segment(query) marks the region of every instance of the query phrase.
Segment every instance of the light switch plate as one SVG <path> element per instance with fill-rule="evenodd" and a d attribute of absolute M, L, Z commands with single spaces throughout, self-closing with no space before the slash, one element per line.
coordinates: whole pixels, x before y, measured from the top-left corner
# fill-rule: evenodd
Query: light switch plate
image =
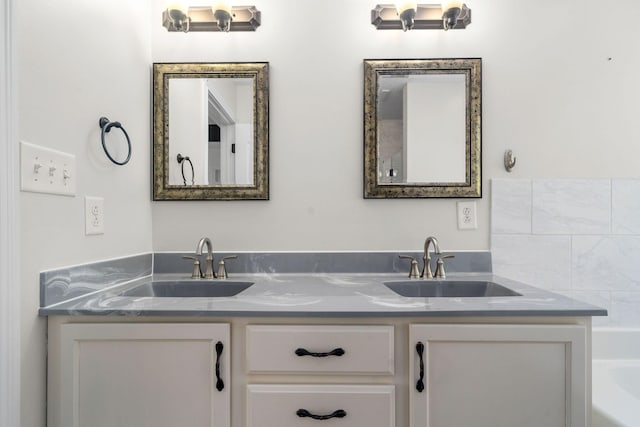
<path fill-rule="evenodd" d="M 53 194 L 69 196 L 75 196 L 76 192 L 76 160 L 74 155 L 21 141 L 20 143 L 21 169 L 21 191 Z"/>
<path fill-rule="evenodd" d="M 457 202 L 457 215 L 458 229 L 461 230 L 477 229 L 477 206 L 475 201 L 470 202 Z"/>
<path fill-rule="evenodd" d="M 95 235 L 104 234 L 104 199 L 100 197 L 93 197 L 85 196 L 85 229 L 86 235 Z"/>

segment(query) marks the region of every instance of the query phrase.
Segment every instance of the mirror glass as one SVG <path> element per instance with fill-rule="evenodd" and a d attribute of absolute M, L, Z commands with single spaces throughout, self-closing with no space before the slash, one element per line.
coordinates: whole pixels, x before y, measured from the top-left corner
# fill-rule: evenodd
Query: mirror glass
<path fill-rule="evenodd" d="M 365 198 L 474 197 L 481 197 L 480 152 L 481 119 L 480 115 L 481 67 L 480 59 L 440 59 L 436 60 L 365 60 Z"/>
<path fill-rule="evenodd" d="M 155 63 L 154 68 L 154 200 L 221 200 L 268 199 L 268 63 L 210 63 L 180 64 Z"/>
<path fill-rule="evenodd" d="M 169 79 L 169 159 L 178 158 L 178 155 L 187 156 L 193 165 L 193 174 L 191 170 L 183 176 L 182 161 L 169 161 L 169 185 L 206 185 L 253 184 L 253 111 L 252 107 L 253 95 L 253 81 L 249 78 L 205 78 L 177 79 Z M 203 125 L 193 126 L 194 120 L 198 120 Z"/>

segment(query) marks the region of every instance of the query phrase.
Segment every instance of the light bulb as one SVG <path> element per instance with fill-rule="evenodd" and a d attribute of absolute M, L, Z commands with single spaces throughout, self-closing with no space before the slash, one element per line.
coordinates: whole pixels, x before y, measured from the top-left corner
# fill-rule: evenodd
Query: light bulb
<path fill-rule="evenodd" d="M 443 12 L 451 8 L 457 8 L 461 9 L 462 7 L 462 1 L 450 0 L 448 1 L 442 2 L 442 8 Z"/>
<path fill-rule="evenodd" d="M 395 3 L 396 10 L 398 14 L 399 15 L 403 12 L 407 10 L 412 9 L 417 12 L 417 2 L 413 2 L 405 1 L 403 2 L 399 2 Z"/>
<path fill-rule="evenodd" d="M 176 12 L 180 12 L 187 16 L 188 12 L 188 5 L 184 2 L 174 1 L 176 2 L 169 3 L 167 7 L 167 9 L 170 13 L 174 11 Z"/>
<path fill-rule="evenodd" d="M 212 12 L 214 13 L 217 11 L 224 11 L 228 13 L 230 15 L 232 15 L 232 8 L 229 4 L 228 2 L 216 2 L 212 7 Z"/>

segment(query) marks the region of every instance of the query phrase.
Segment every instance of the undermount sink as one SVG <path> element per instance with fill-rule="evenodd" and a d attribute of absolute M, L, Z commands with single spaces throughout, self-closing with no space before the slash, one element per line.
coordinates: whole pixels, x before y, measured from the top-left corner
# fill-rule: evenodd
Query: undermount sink
<path fill-rule="evenodd" d="M 216 281 L 209 280 L 205 281 L 156 281 L 145 283 L 130 289 L 119 295 L 123 296 L 146 297 L 228 297 L 236 295 L 251 286 L 253 282 Z"/>
<path fill-rule="evenodd" d="M 510 289 L 496 283 L 487 281 L 453 281 L 431 280 L 409 280 L 411 281 L 389 282 L 384 283 L 387 287 L 401 296 L 410 297 L 449 297 L 453 298 L 466 297 L 491 297 L 520 296 L 522 295 Z"/>

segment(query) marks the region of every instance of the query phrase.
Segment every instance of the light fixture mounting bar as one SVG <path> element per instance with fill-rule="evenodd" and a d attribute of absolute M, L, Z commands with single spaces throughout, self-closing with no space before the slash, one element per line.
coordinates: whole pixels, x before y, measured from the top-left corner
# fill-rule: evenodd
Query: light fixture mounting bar
<path fill-rule="evenodd" d="M 443 12 L 441 4 L 418 4 L 413 29 L 416 30 L 423 29 L 444 30 L 443 19 Z M 402 30 L 403 27 L 395 6 L 391 4 L 381 4 L 371 10 L 371 23 L 379 30 Z M 463 3 L 461 12 L 457 19 L 454 29 L 465 29 L 471 22 L 471 10 Z"/>
<path fill-rule="evenodd" d="M 254 6 L 234 6 L 232 9 L 233 19 L 231 23 L 230 31 L 255 31 L 261 25 L 261 12 Z M 189 32 L 204 31 L 221 31 L 218 26 L 217 21 L 210 6 L 190 6 L 188 14 L 190 19 Z M 175 27 L 166 9 L 162 14 L 163 26 L 170 32 L 182 31 L 175 28 Z"/>

